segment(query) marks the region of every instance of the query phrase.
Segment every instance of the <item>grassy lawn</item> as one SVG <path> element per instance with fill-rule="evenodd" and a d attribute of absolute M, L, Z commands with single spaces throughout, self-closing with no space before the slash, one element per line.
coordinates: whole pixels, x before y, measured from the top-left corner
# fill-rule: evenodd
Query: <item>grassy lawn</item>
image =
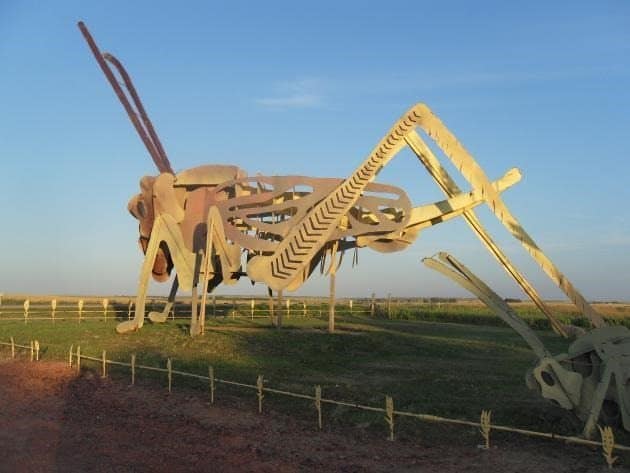
<path fill-rule="evenodd" d="M 209 365 L 214 366 L 216 377 L 253 384 L 258 374 L 264 375 L 266 386 L 313 395 L 314 385 L 321 384 L 324 397 L 378 406 L 384 405 L 384 395 L 392 395 L 397 409 L 472 420 L 477 420 L 481 409 L 492 409 L 494 423 L 574 435 L 582 426 L 570 413 L 554 406 L 527 389 L 524 382 L 524 374 L 534 361 L 533 354 L 513 330 L 503 327 L 415 321 L 374 319 L 356 316 L 338 317 L 338 333 L 327 334 L 325 319 L 291 317 L 282 330 L 271 328 L 267 319 L 235 319 L 219 317 L 208 321 L 205 336 L 189 338 L 187 322 L 178 320 L 159 325 L 148 323 L 137 333 L 122 335 L 115 334 L 115 321 L 67 321 L 63 322 L 35 321 L 29 323 L 4 321 L 0 325 L 0 340 L 5 341 L 12 335 L 18 344 L 36 338 L 42 345 L 44 359 L 66 359 L 70 345 L 81 345 L 82 354 L 98 357 L 104 349 L 109 359 L 128 361 L 132 353 L 136 354 L 138 363 L 164 367 L 167 358 L 172 357 L 174 369 L 206 375 Z M 339 423 L 383 429 L 382 415 L 328 406 L 325 415 L 326 423 Z M 265 406 L 312 418 L 311 402 L 270 395 L 265 398 Z M 566 350 L 567 342 L 549 332 L 539 332 L 540 336 L 554 354 Z M 185 379 L 175 378 L 174 387 L 196 388 L 207 392 L 207 387 Z M 165 385 L 165 375 L 141 371 L 137 377 Z M 111 376 L 128 382 L 128 369 L 119 368 L 111 370 Z M 231 392 L 236 396 L 255 401 L 255 392 L 243 390 Z M 408 431 L 421 428 L 406 420 L 399 428 Z M 98 369 L 98 363 L 85 361 L 84 366 Z M 217 396 L 229 388 L 219 385 Z"/>

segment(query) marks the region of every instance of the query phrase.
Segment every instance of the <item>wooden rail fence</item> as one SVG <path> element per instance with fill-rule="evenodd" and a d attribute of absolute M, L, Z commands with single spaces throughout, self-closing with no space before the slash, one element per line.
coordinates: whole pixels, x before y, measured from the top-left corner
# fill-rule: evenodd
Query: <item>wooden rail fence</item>
<path fill-rule="evenodd" d="M 315 409 L 318 429 L 322 430 L 322 404 L 341 406 L 382 414 L 388 427 L 388 440 L 393 441 L 395 437 L 395 417 L 414 418 L 424 422 L 441 423 L 474 427 L 478 428 L 484 440 L 483 448 L 490 448 L 490 434 L 492 430 L 515 433 L 528 436 L 562 441 L 570 443 L 602 448 L 603 456 L 610 468 L 616 459 L 612 456 L 614 450 L 630 452 L 630 447 L 615 443 L 611 427 L 600 428 L 602 441 L 589 440 L 578 437 L 536 431 L 495 424 L 491 424 L 491 410 L 482 410 L 479 422 L 397 410 L 395 410 L 393 397 L 386 396 L 382 407 L 366 405 L 354 402 L 336 400 L 323 397 L 321 386 L 315 386 L 313 395 L 277 389 L 265 386 L 263 375 L 258 374 L 255 385 L 216 377 L 213 366 L 208 366 L 208 376 L 174 369 L 171 357 L 167 359 L 165 367 L 150 366 L 136 363 L 136 355 L 132 353 L 129 363 L 121 361 L 108 359 L 106 351 L 102 351 L 100 356 L 89 356 L 82 353 L 80 346 L 71 346 L 68 353 L 68 365 L 80 373 L 83 360 L 93 361 L 99 364 L 102 377 L 106 377 L 110 365 L 130 368 L 131 384 L 135 384 L 138 370 L 166 373 L 168 393 L 172 391 L 174 376 L 187 377 L 207 382 L 210 402 L 214 405 L 216 398 L 216 387 L 220 384 L 255 390 L 259 413 L 263 412 L 263 401 L 265 393 L 273 394 L 311 401 Z M 16 349 L 30 350 L 30 361 L 40 360 L 40 343 L 36 340 L 31 341 L 29 345 L 16 344 L 12 336 L 9 343 L 0 341 L 0 346 L 10 346 L 12 358 L 16 358 Z"/>

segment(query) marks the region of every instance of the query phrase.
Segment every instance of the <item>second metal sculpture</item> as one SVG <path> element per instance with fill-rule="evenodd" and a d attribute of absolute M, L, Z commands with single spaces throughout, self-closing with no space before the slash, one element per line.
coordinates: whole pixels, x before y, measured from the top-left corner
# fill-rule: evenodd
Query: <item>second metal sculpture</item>
<path fill-rule="evenodd" d="M 601 325 L 587 333 L 578 334 L 566 353 L 554 356 L 547 350 L 541 340 L 525 322 L 519 318 L 508 304 L 458 260 L 446 253 L 439 253 L 436 257 L 423 259 L 425 265 L 442 273 L 476 296 L 521 336 L 537 356 L 537 364 L 525 375 L 528 388 L 539 392 L 541 396 L 572 412 L 584 422 L 583 435 L 589 439 L 595 432 L 598 422 L 610 425 L 618 425 L 630 432 L 630 330 L 622 326 Z"/>

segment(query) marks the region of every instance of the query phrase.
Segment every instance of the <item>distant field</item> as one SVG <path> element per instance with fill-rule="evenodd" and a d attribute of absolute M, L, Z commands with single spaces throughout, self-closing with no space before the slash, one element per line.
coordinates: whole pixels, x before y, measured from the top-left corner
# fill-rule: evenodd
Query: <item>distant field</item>
<path fill-rule="evenodd" d="M 338 299 L 335 312 L 340 315 L 370 315 L 379 319 L 449 322 L 480 325 L 505 326 L 503 322 L 477 299 L 411 298 L 372 299 L 368 298 L 353 299 L 350 307 L 351 299 Z M 102 313 L 102 296 L 47 296 L 5 295 L 0 306 L 0 318 L 22 317 L 23 311 L 22 305 L 27 298 L 30 302 L 32 316 L 50 316 L 50 303 L 53 298 L 57 300 L 57 316 L 62 317 L 64 312 L 70 317 L 77 316 L 77 302 L 83 299 L 85 317 L 98 316 Z M 244 296 L 216 297 L 214 306 L 209 296 L 207 304 L 207 317 L 240 315 L 246 317 L 252 313 L 251 300 L 255 301 L 253 312 L 256 317 L 262 317 L 269 314 L 269 300 L 265 298 Z M 281 309 L 275 301 L 273 309 L 282 311 L 283 315 L 294 315 L 325 316 L 328 312 L 328 299 L 321 297 L 290 297 L 284 299 Z M 593 307 L 612 323 L 630 326 L 630 302 L 595 302 Z M 562 323 L 588 327 L 589 323 L 571 303 L 551 301 L 547 303 L 554 314 Z M 548 321 L 532 302 L 510 302 L 511 307 L 531 326 L 538 329 L 550 329 Z M 109 315 L 117 314 L 121 317 L 129 313 L 129 307 L 134 298 L 127 296 L 109 296 Z M 177 298 L 175 316 L 187 317 L 190 313 L 189 298 Z M 150 297 L 147 303 L 148 310 L 160 310 L 166 299 L 162 297 Z M 290 301 L 287 313 L 286 300 Z"/>
<path fill-rule="evenodd" d="M 383 406 L 385 394 L 393 396 L 397 409 L 472 420 L 477 420 L 481 409 L 492 409 L 495 423 L 566 434 L 577 434 L 581 429 L 581 423 L 566 411 L 554 406 L 526 388 L 523 375 L 534 362 L 534 355 L 519 336 L 475 302 L 436 303 L 390 302 L 391 321 L 386 318 L 387 301 L 378 301 L 377 317 L 349 313 L 348 304 L 342 301 L 338 307 L 337 334 L 326 333 L 326 307 L 321 318 L 316 309 L 321 303 L 310 299 L 306 307 L 316 316 L 300 317 L 297 301 L 292 302 L 295 311 L 280 330 L 272 328 L 267 317 L 249 318 L 247 300 L 236 304 L 240 317 L 232 318 L 233 299 L 217 300 L 217 317 L 209 317 L 206 335 L 195 338 L 188 337 L 186 319 L 170 320 L 164 325 L 147 324 L 138 332 L 125 335 L 115 334 L 115 320 L 57 321 L 53 324 L 50 320 L 20 321 L 5 320 L 8 301 L 5 297 L 0 318 L 0 342 L 14 336 L 17 343 L 35 339 L 40 341 L 45 359 L 66 359 L 70 345 L 80 345 L 83 354 L 98 357 L 104 349 L 110 359 L 128 361 L 134 352 L 139 363 L 164 367 L 167 358 L 173 358 L 174 369 L 205 374 L 211 364 L 219 377 L 253 384 L 259 374 L 264 375 L 266 386 L 311 395 L 315 385 L 321 385 L 325 397 Z M 358 426 L 381 431 L 385 428 L 382 416 L 338 407 L 325 410 L 326 423 Z M 266 406 L 300 416 L 312 416 L 312 406 L 306 402 L 267 395 Z M 424 425 L 410 420 L 400 420 L 396 430 L 401 434 L 424 435 L 442 427 Z M 553 354 L 565 351 L 569 343 L 548 331 L 538 332 Z M 628 305 L 606 304 L 597 308 L 621 321 L 628 313 Z M 255 394 L 222 386 L 216 396 L 248 397 L 255 404 Z M 516 304 L 517 310 L 531 321 L 544 320 L 528 304 Z M 173 386 L 207 392 L 207 386 L 176 378 Z M 165 386 L 164 375 L 142 373 L 142 379 Z M 110 375 L 128 383 L 128 370 L 114 367 Z M 369 310 L 369 301 L 361 301 L 352 311 Z M 125 298 L 118 303 L 126 309 L 128 302 Z M 468 429 L 468 435 L 478 435 L 474 429 Z M 91 302 L 96 311 L 99 299 Z M 574 317 L 568 311 L 560 317 Z"/>

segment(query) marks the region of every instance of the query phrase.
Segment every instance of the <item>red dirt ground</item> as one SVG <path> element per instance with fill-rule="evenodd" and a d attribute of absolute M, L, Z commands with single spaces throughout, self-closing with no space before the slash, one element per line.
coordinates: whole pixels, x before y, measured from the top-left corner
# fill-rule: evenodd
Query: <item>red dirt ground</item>
<path fill-rule="evenodd" d="M 390 442 L 365 432 L 358 434 L 356 429 L 316 432 L 314 426 L 279 413 L 256 413 L 243 409 L 204 402 L 201 393 L 168 393 L 152 387 L 128 386 L 121 381 L 110 381 L 88 372 L 79 377 L 63 363 L 0 362 L 0 472 L 142 472 L 210 471 L 215 472 L 295 472 L 299 471 L 382 472 L 537 472 L 572 472 L 607 471 L 599 452 L 587 448 L 517 437 L 501 440 L 500 445 L 487 451 L 461 445 L 422 446 L 421 439 Z"/>

